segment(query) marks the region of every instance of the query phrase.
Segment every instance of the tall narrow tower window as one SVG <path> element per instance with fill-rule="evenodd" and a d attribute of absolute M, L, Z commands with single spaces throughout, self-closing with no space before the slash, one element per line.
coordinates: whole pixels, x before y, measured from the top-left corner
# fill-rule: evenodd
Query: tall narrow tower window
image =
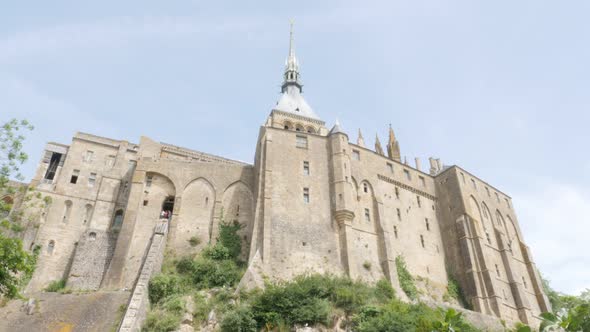
<path fill-rule="evenodd" d="M 304 203 L 309 203 L 310 201 L 310 199 L 309 188 L 304 188 L 303 191 L 303 199 Z"/>
<path fill-rule="evenodd" d="M 309 163 L 308 161 L 304 161 L 303 164 L 303 174 L 307 176 L 311 175 L 310 174 L 310 168 Z"/>
<path fill-rule="evenodd" d="M 368 223 L 369 222 L 371 221 L 370 214 L 370 210 L 366 208 L 364 210 L 365 219 Z"/>

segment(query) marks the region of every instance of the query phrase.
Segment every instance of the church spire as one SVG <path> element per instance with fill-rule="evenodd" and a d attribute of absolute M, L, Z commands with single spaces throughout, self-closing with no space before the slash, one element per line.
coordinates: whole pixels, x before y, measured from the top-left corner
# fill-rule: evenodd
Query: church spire
<path fill-rule="evenodd" d="M 378 134 L 376 134 L 375 145 L 375 151 L 380 155 L 384 155 L 384 151 L 383 151 L 381 143 L 379 139 Z"/>
<path fill-rule="evenodd" d="M 394 132 L 390 123 L 389 128 L 389 140 L 387 146 L 387 150 L 389 158 L 394 160 L 401 161 L 401 155 L 398 141 L 396 140 Z"/>
<path fill-rule="evenodd" d="M 297 59 L 295 55 L 294 47 L 293 28 L 294 22 L 292 19 L 290 22 L 290 29 L 289 52 L 285 65 L 284 80 L 282 86 L 281 92 L 287 91 L 288 87 L 293 86 L 301 92 L 302 92 L 302 86 L 299 80 L 299 64 Z"/>
<path fill-rule="evenodd" d="M 361 132 L 361 130 L 359 127 L 358 132 L 357 145 L 362 146 L 360 147 L 365 147 L 365 144 L 364 139 Z"/>

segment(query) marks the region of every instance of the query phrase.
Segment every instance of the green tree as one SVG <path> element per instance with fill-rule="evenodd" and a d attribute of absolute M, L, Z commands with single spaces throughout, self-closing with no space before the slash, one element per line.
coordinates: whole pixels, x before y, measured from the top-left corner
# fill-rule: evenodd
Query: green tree
<path fill-rule="evenodd" d="M 0 295 L 10 298 L 17 296 L 22 280 L 27 280 L 33 272 L 36 260 L 36 254 L 32 255 L 22 249 L 22 243 L 19 239 L 11 238 L 4 234 L 3 230 L 7 228 L 15 230 L 8 221 L 8 214 L 13 206 L 7 202 L 0 200 L 0 216 L 4 216 L 0 223 L 0 264 Z M 24 133 L 34 128 L 25 120 L 18 121 L 14 119 L 7 122 L 0 127 L 0 194 L 5 195 L 14 194 L 15 188 L 9 185 L 10 178 L 14 178 L 18 180 L 23 180 L 23 176 L 20 172 L 20 167 L 28 158 L 27 154 L 22 151 L 23 142 L 25 139 Z"/>

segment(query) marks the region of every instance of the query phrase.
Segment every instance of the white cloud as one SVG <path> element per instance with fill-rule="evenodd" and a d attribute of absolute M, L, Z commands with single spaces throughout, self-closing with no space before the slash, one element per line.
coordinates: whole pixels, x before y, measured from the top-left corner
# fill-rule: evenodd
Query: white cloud
<path fill-rule="evenodd" d="M 538 267 L 545 277 L 549 279 L 553 288 L 566 293 L 575 294 L 586 288 L 590 288 L 590 254 L 587 243 L 590 232 L 590 191 L 570 184 L 557 183 L 550 180 L 542 179 L 533 183 L 537 183 L 529 190 L 518 193 L 513 197 L 525 240 L 530 247 Z"/>

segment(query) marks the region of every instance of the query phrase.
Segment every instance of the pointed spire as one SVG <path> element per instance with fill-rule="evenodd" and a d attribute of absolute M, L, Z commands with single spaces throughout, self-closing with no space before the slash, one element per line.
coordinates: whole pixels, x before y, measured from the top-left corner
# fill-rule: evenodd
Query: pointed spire
<path fill-rule="evenodd" d="M 378 154 L 383 155 L 384 155 L 384 152 L 379 139 L 378 134 L 376 134 L 375 146 L 375 150 Z"/>
<path fill-rule="evenodd" d="M 340 133 L 345 134 L 341 127 L 338 119 L 336 119 L 336 122 L 332 129 L 330 130 L 329 135 L 336 134 L 336 133 Z"/>
<path fill-rule="evenodd" d="M 364 139 L 361 132 L 361 130 L 359 127 L 358 132 L 357 145 L 362 146 L 360 147 L 365 147 L 365 144 Z"/>
<path fill-rule="evenodd" d="M 284 79 L 282 86 L 282 92 L 285 92 L 289 86 L 295 86 L 301 93 L 302 89 L 302 86 L 299 81 L 299 64 L 297 59 L 295 55 L 294 47 L 293 28 L 294 22 L 292 19 L 290 22 L 290 32 L 289 47 L 289 51 L 285 66 Z"/>
<path fill-rule="evenodd" d="M 395 137 L 395 134 L 392 128 L 391 123 L 389 126 L 389 140 L 387 146 L 387 150 L 389 158 L 394 160 L 401 161 L 401 156 L 400 151 L 399 144 Z"/>

